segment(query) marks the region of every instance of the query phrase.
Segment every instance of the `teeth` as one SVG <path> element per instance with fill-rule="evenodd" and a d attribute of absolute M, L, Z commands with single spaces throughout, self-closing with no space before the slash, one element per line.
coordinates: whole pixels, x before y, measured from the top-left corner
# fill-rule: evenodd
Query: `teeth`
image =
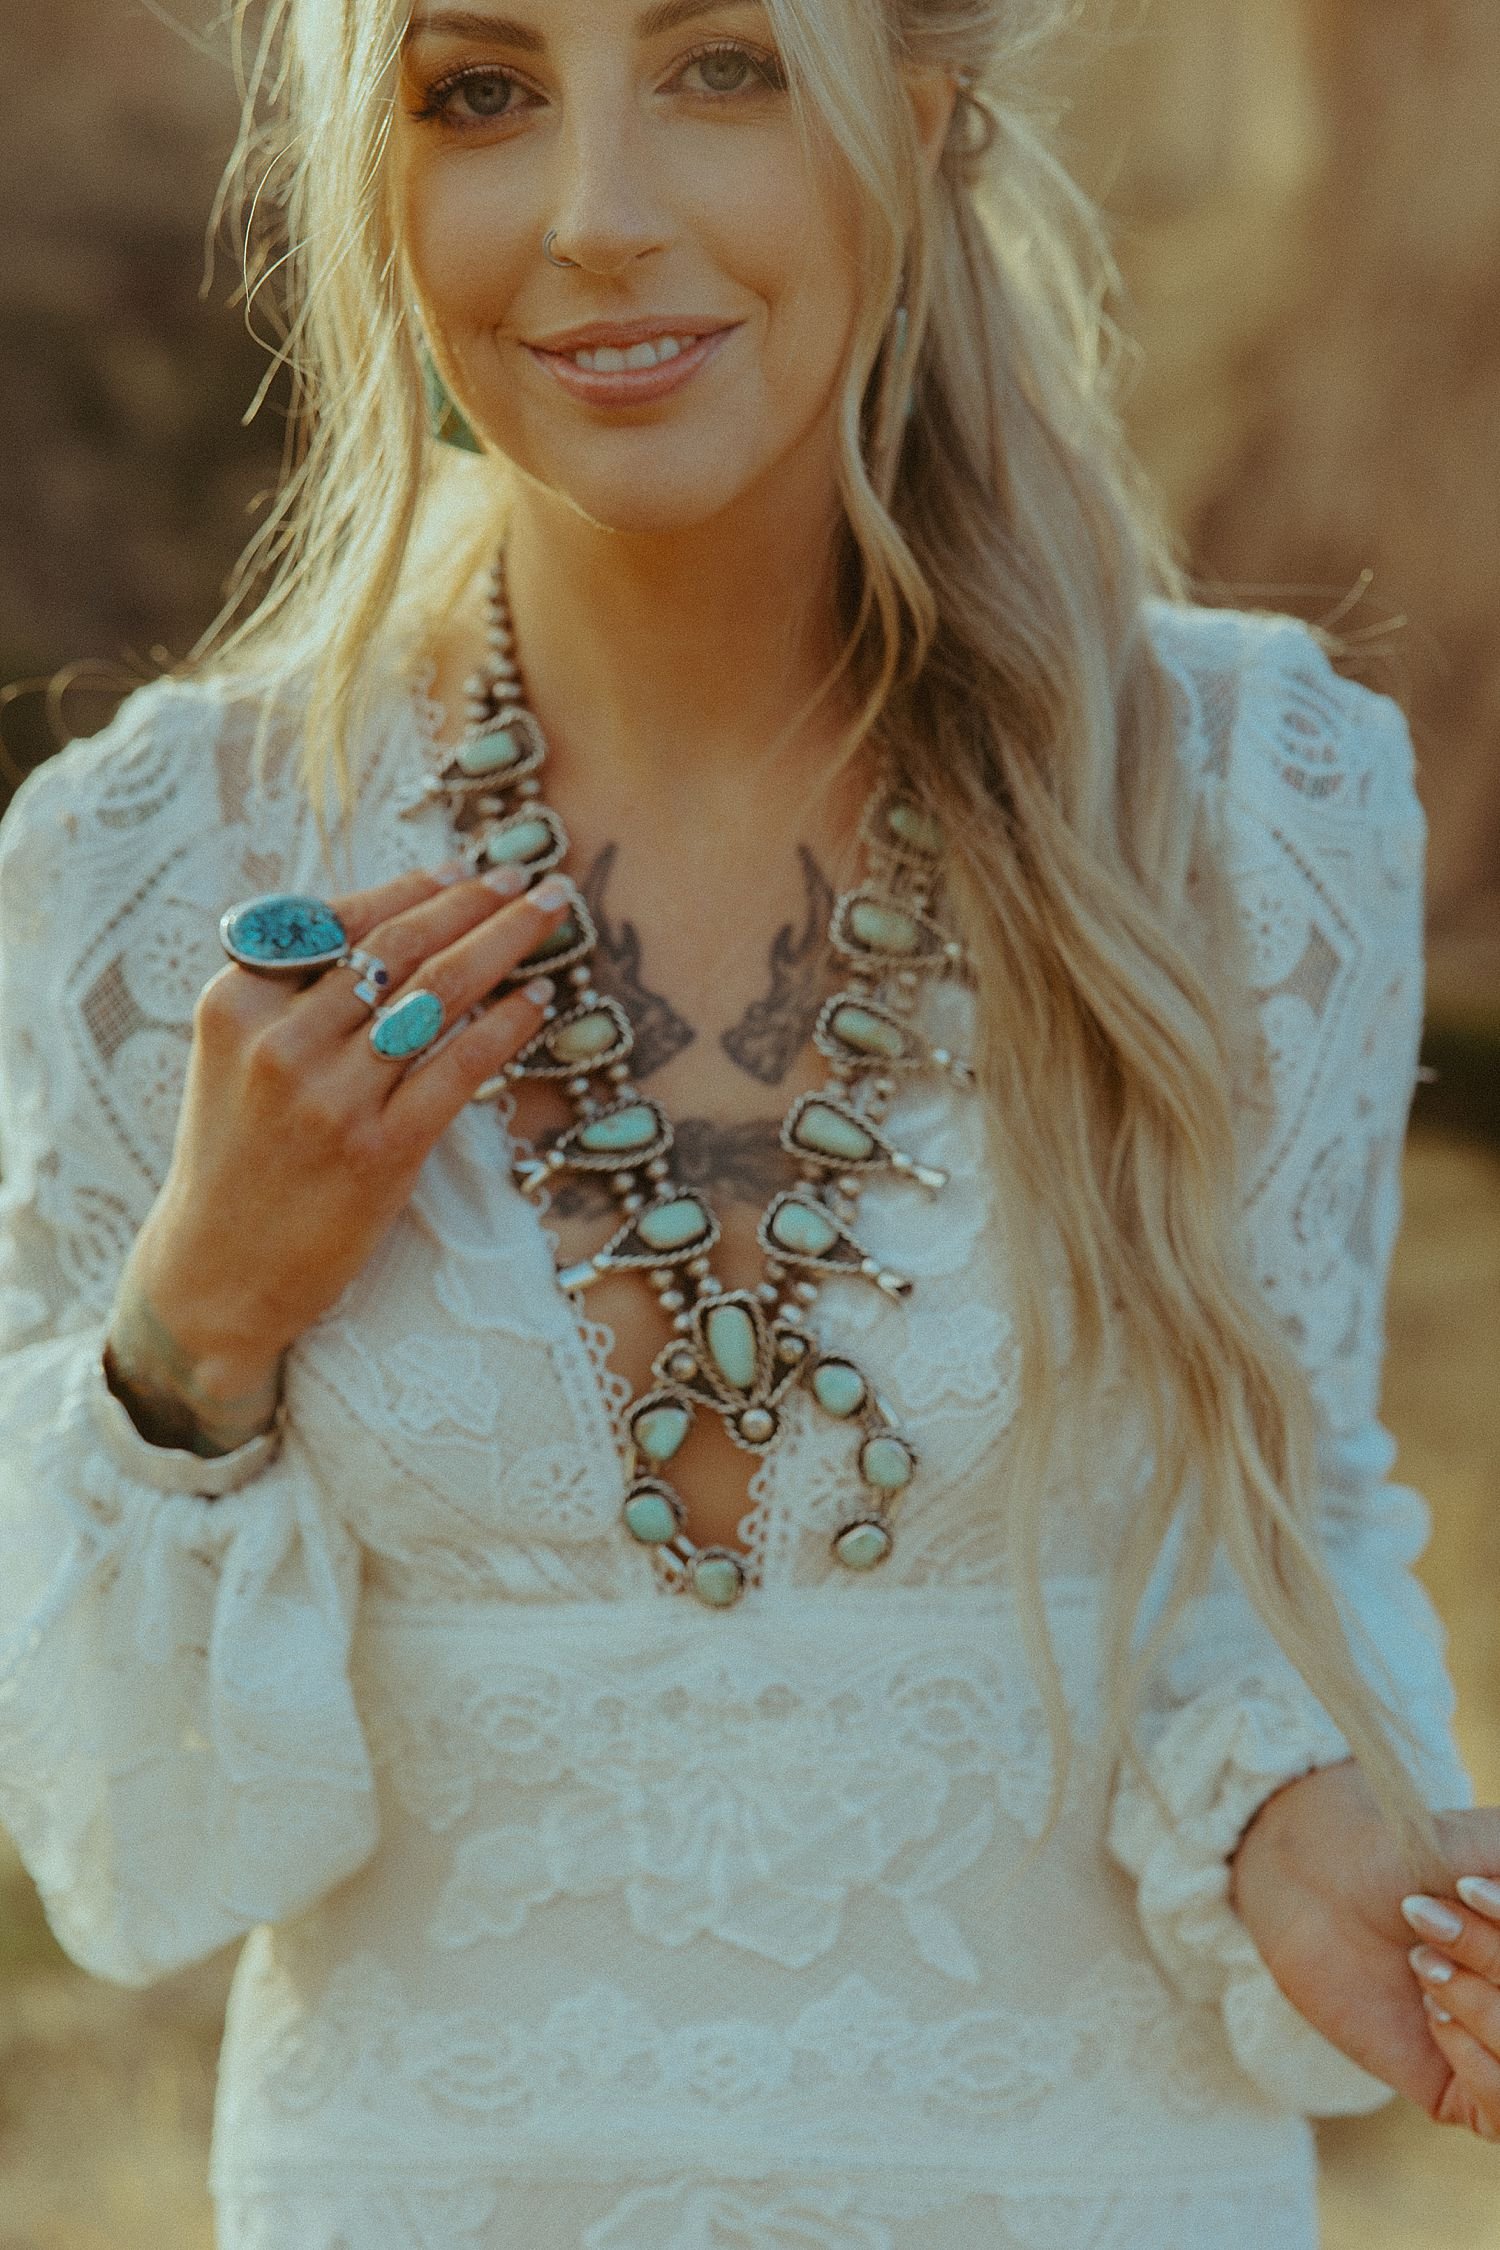
<path fill-rule="evenodd" d="M 633 369 L 646 369 L 677 357 L 695 338 L 682 339 L 672 336 L 665 336 L 654 340 L 641 342 L 626 349 L 603 346 L 593 350 L 583 349 L 570 355 L 580 369 L 591 372 L 612 373 Z"/>

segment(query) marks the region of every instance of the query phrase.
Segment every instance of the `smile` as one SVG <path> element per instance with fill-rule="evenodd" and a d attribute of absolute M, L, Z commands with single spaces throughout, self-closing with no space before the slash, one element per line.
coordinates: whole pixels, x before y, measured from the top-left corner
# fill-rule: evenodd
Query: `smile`
<path fill-rule="evenodd" d="M 729 325 L 706 331 L 684 324 L 668 327 L 643 322 L 581 329 L 525 349 L 571 395 L 593 405 L 639 403 L 666 396 L 684 386 L 713 357 L 734 331 Z"/>

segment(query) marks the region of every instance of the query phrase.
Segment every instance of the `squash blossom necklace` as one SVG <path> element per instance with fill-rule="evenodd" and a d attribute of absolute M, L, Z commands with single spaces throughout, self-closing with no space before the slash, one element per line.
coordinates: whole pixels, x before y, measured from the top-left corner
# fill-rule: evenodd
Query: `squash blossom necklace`
<path fill-rule="evenodd" d="M 862 1573 L 883 1563 L 894 1547 L 893 1514 L 917 1467 L 917 1455 L 851 1357 L 822 1348 L 800 1323 L 827 1275 L 857 1276 L 894 1299 L 908 1295 L 912 1284 L 868 1254 L 852 1231 L 864 1178 L 886 1170 L 936 1194 L 947 1176 L 898 1150 L 879 1127 L 899 1074 L 936 1070 L 970 1086 L 969 1066 L 921 1038 L 912 1022 L 925 980 L 963 969 L 963 950 L 932 915 L 942 837 L 930 814 L 886 782 L 873 795 L 861 824 L 867 867 L 860 887 L 837 898 L 828 936 L 841 979 L 819 1014 L 812 1037 L 828 1065 L 827 1085 L 792 1102 L 779 1133 L 791 1177 L 758 1221 L 765 1280 L 754 1290 L 728 1290 L 712 1271 L 721 1226 L 704 1196 L 674 1178 L 672 1123 L 630 1080 L 634 1029 L 621 1005 L 596 990 L 590 966 L 598 932 L 576 887 L 565 919 L 505 980 L 508 986 L 545 970 L 571 991 L 548 1008 L 542 1029 L 473 1099 L 490 1102 L 524 1079 L 555 1082 L 575 1115 L 544 1149 L 517 1154 L 516 1181 L 531 1196 L 568 1171 L 602 1177 L 619 1203 L 620 1225 L 594 1257 L 559 1270 L 560 1288 L 581 1293 L 604 1274 L 638 1273 L 654 1288 L 671 1332 L 652 1366 L 652 1387 L 624 1410 L 625 1531 L 652 1554 L 660 1583 L 721 1609 L 738 1602 L 748 1582 L 744 1556 L 722 1545 L 698 1546 L 688 1534 L 686 1508 L 665 1474 L 701 1410 L 716 1413 L 739 1448 L 764 1457 L 780 1442 L 785 1398 L 797 1385 L 850 1434 L 858 1490 L 830 1544 L 840 1565 Z M 456 749 L 439 748 L 404 810 L 443 800 L 462 856 L 476 869 L 515 864 L 534 878 L 561 865 L 570 847 L 562 822 L 541 796 L 547 742 L 523 695 L 500 555 L 488 579 L 488 663 L 467 685 L 467 732 Z"/>

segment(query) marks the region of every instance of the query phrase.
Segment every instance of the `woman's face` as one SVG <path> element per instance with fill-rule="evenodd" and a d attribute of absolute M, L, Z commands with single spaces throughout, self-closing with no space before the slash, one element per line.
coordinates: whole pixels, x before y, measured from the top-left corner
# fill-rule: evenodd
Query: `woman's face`
<path fill-rule="evenodd" d="M 394 150 L 408 252 L 422 310 L 443 371 L 473 422 L 526 475 L 598 523 L 619 530 L 669 530 L 703 523 L 760 490 L 823 506 L 834 486 L 836 396 L 858 301 L 858 207 L 833 150 L 805 149 L 768 17 L 750 0 L 418 0 L 403 56 Z M 542 243 L 555 228 L 554 254 L 576 261 L 564 269 L 548 262 Z"/>

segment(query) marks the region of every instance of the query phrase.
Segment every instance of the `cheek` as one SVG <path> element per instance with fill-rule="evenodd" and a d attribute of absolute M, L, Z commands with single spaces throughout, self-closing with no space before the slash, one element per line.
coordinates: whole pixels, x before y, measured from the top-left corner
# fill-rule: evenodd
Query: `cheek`
<path fill-rule="evenodd" d="M 535 244 L 523 223 L 507 209 L 515 200 L 496 192 L 478 155 L 465 160 L 414 167 L 403 180 L 402 226 L 416 288 L 439 329 L 461 349 L 466 331 L 482 331 L 496 326 L 533 260 Z"/>

